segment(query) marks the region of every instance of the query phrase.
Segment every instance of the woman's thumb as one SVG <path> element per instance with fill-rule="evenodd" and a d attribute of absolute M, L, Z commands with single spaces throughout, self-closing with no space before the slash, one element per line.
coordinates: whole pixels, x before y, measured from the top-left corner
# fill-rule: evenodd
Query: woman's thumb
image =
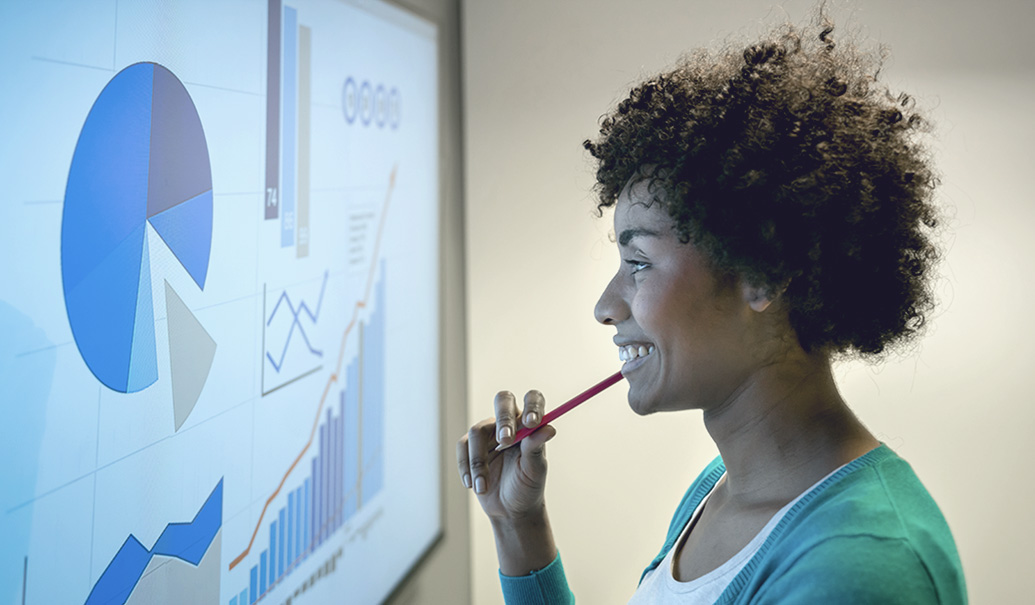
<path fill-rule="evenodd" d="M 546 442 L 552 439 L 556 434 L 556 429 L 551 425 L 545 425 L 524 439 L 520 443 L 522 462 L 522 466 L 526 466 L 526 470 L 534 475 L 544 474 L 547 466 L 545 448 Z"/>

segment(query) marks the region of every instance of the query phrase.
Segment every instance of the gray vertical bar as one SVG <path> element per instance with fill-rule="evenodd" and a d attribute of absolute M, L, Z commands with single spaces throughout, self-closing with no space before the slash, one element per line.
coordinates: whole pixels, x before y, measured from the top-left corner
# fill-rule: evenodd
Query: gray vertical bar
<path fill-rule="evenodd" d="M 282 4 L 281 0 L 269 0 L 268 6 L 266 119 L 266 154 L 265 219 L 277 219 L 279 214 L 280 96 L 281 64 L 281 38 Z"/>
<path fill-rule="evenodd" d="M 24 557 L 23 576 L 22 604 L 25 605 L 26 601 L 27 576 L 27 560 L 28 558 L 27 555 Z"/>
<path fill-rule="evenodd" d="M 299 25 L 298 40 L 298 116 L 297 183 L 298 189 L 297 196 L 296 219 L 297 228 L 296 251 L 297 258 L 307 257 L 309 250 L 309 234 L 310 156 L 310 141 L 311 71 L 311 28 Z"/>

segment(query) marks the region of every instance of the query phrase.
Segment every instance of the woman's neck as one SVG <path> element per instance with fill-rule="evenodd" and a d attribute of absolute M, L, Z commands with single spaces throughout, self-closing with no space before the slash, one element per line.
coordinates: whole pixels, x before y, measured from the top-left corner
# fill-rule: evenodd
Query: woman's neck
<path fill-rule="evenodd" d="M 830 472 L 880 444 L 853 414 L 839 394 L 833 379 L 829 360 L 823 355 L 809 355 L 800 350 L 799 354 L 786 355 L 776 362 L 761 366 L 728 400 L 704 413 L 706 428 L 718 447 L 727 471 L 725 486 L 726 497 L 749 506 L 790 500 Z"/>

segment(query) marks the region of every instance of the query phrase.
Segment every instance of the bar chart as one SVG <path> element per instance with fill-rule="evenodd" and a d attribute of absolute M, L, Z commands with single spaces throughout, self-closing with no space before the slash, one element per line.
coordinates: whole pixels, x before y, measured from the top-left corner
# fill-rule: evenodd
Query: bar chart
<path fill-rule="evenodd" d="M 311 28 L 299 23 L 298 10 L 278 0 L 268 0 L 267 75 L 266 199 L 264 214 L 265 220 L 280 219 L 280 247 L 295 247 L 297 258 L 307 257 L 309 253 L 310 138 L 311 110 Z"/>
<path fill-rule="evenodd" d="M 373 309 L 365 320 L 356 324 L 357 352 L 345 368 L 343 388 L 337 393 L 336 404 L 328 407 L 319 424 L 307 474 L 288 491 L 279 510 L 272 514 L 266 530 L 258 535 L 268 536 L 268 547 L 260 552 L 248 575 L 248 586 L 230 600 L 228 605 L 249 605 L 260 600 L 289 575 L 299 563 L 327 543 L 336 532 L 381 491 L 384 480 L 384 462 L 385 292 L 385 262 L 380 262 L 380 278 L 375 285 L 373 301 L 363 306 Z"/>

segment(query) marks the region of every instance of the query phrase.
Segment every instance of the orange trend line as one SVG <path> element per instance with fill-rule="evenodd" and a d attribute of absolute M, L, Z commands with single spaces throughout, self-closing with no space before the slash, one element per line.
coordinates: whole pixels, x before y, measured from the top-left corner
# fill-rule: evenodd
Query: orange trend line
<path fill-rule="evenodd" d="M 249 553 L 267 510 L 284 485 L 288 477 L 306 453 L 312 444 L 318 428 L 322 410 L 331 387 L 337 380 L 343 361 L 347 338 L 358 319 L 359 311 L 367 305 L 376 271 L 378 254 L 387 211 L 394 185 L 398 166 L 396 165 L 392 170 L 374 245 L 371 264 L 368 274 L 366 289 L 363 298 L 355 303 L 352 317 L 343 334 L 336 370 L 329 377 L 319 404 L 313 426 L 308 441 L 285 472 L 276 489 L 269 497 L 265 503 L 248 545 L 229 565 L 229 570 L 233 570 Z"/>

